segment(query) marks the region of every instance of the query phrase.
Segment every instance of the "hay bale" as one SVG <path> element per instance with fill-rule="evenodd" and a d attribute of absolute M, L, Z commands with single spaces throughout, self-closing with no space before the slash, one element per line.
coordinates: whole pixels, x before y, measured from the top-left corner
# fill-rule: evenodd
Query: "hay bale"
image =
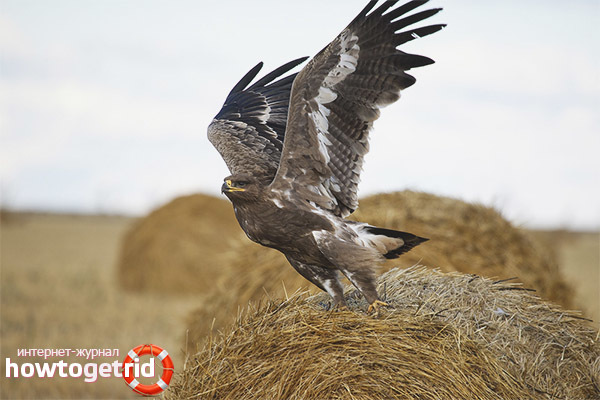
<path fill-rule="evenodd" d="M 472 341 L 460 337 L 459 332 L 429 318 L 413 317 L 378 320 L 351 312 L 328 313 L 311 308 L 297 299 L 282 303 L 272 302 L 252 310 L 238 321 L 226 335 L 187 361 L 187 367 L 170 387 L 166 399 L 196 398 L 211 399 L 379 399 L 524 398 L 528 393 L 518 386 L 491 355 Z"/>
<path fill-rule="evenodd" d="M 230 246 L 230 242 L 238 240 L 241 231 L 233 214 L 231 205 L 227 201 L 208 195 L 196 194 L 178 198 L 152 212 L 135 223 L 123 238 L 118 265 L 118 279 L 121 286 L 129 290 L 154 290 L 169 291 L 174 293 L 199 292 L 206 291 L 212 287 L 217 277 L 227 265 L 223 263 L 222 256 Z"/>
<path fill-rule="evenodd" d="M 396 266 L 408 267 L 418 263 L 440 268 L 444 271 L 457 271 L 502 279 L 516 277 L 528 287 L 536 289 L 541 296 L 559 303 L 566 308 L 571 307 L 572 292 L 562 278 L 552 257 L 522 232 L 515 228 L 496 211 L 485 206 L 469 204 L 459 200 L 411 191 L 374 195 L 361 200 L 359 209 L 353 218 L 379 226 L 411 232 L 432 239 L 395 260 L 388 261 L 381 268 L 382 273 Z M 189 330 L 188 345 L 192 346 L 203 341 L 212 327 L 218 329 L 232 322 L 240 307 L 245 307 L 248 302 L 268 298 L 282 298 L 299 290 L 309 290 L 315 293 L 320 291 L 296 272 L 279 252 L 260 246 L 243 237 L 240 241 L 233 244 L 224 255 L 226 264 L 232 267 L 220 276 L 207 300 L 192 314 L 188 324 Z"/>
<path fill-rule="evenodd" d="M 535 289 L 542 298 L 551 300 L 567 308 L 572 307 L 573 292 L 562 276 L 555 260 L 555 255 L 509 222 L 495 209 L 481 205 L 468 203 L 456 199 L 419 192 L 404 191 L 393 193 L 374 195 L 361 200 L 360 207 L 352 217 L 375 225 L 408 231 L 430 238 L 429 242 L 417 247 L 401 257 L 395 265 L 408 266 L 419 264 L 439 268 L 443 271 L 456 271 L 503 279 L 515 277 L 527 287 Z"/>
<path fill-rule="evenodd" d="M 304 300 L 297 296 L 291 300 L 252 307 L 223 334 L 210 340 L 200 352 L 190 358 L 172 386 L 167 398 L 245 399 L 268 398 L 440 399 L 445 398 L 600 398 L 600 348 L 597 332 L 588 321 L 543 301 L 519 285 L 458 273 L 446 274 L 421 268 L 411 268 L 406 270 L 394 269 L 379 278 L 378 290 L 392 306 L 378 318 L 365 315 L 366 304 L 353 288 L 349 288 L 347 294 L 351 311 L 328 312 L 329 300 L 323 293 Z"/>
<path fill-rule="evenodd" d="M 379 280 L 378 290 L 395 310 L 401 310 L 412 315 L 433 315 L 442 322 L 457 328 L 469 338 L 483 345 L 495 355 L 515 378 L 535 393 L 546 395 L 550 398 L 600 398 L 600 349 L 599 334 L 590 321 L 543 300 L 520 284 L 457 273 L 447 274 L 418 267 L 404 270 L 394 269 L 383 275 Z M 355 309 L 366 309 L 366 303 L 354 288 L 346 292 Z M 309 300 L 324 307 L 329 300 L 326 295 L 320 294 Z"/>

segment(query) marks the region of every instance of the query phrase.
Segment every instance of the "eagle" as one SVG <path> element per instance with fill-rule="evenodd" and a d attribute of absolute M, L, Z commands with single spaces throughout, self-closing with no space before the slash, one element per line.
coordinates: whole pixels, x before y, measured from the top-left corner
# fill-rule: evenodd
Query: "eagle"
<path fill-rule="evenodd" d="M 405 71 L 434 63 L 430 58 L 401 51 L 397 47 L 405 43 L 441 30 L 445 24 L 406 28 L 440 12 L 439 8 L 410 13 L 428 0 L 413 0 L 396 7 L 398 1 L 385 1 L 376 8 L 378 1 L 372 0 L 345 29 L 298 72 L 283 76 L 308 58 L 303 57 L 285 64 L 252 83 L 263 66 L 262 62 L 256 65 L 230 91 L 223 106 L 208 127 L 208 138 L 223 158 L 231 174 L 225 178 L 221 190 L 232 203 L 237 221 L 250 240 L 283 253 L 293 268 L 305 278 L 331 296 L 334 307 L 347 307 L 340 278 L 344 275 L 368 301 L 368 313 L 387 305 L 377 294 L 375 281 L 375 267 L 386 259 L 394 259 L 428 239 L 408 233 L 346 219 L 358 206 L 357 190 L 364 158 L 369 148 L 369 133 L 382 108 L 398 100 L 402 90 L 414 84 L 416 79 Z"/>

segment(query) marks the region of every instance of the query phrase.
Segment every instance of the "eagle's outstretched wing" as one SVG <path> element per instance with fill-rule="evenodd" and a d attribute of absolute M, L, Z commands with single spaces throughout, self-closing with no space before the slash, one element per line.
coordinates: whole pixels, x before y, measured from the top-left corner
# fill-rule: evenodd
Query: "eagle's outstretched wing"
<path fill-rule="evenodd" d="M 339 36 L 313 58 L 301 71 L 293 83 L 288 121 L 280 164 L 277 174 L 271 185 L 271 189 L 285 193 L 292 193 L 340 216 L 344 217 L 352 213 L 358 205 L 357 186 L 359 182 L 363 159 L 368 150 L 368 136 L 374 120 L 378 118 L 380 108 L 396 101 L 401 90 L 415 84 L 415 78 L 404 72 L 410 69 L 434 63 L 430 58 L 405 53 L 395 48 L 403 43 L 438 31 L 446 25 L 433 25 L 400 31 L 406 27 L 421 21 L 437 13 L 441 9 L 432 9 L 404 16 L 428 0 L 415 0 L 393 9 L 397 1 L 386 1 L 376 9 L 369 13 L 377 4 L 375 0 L 370 2 Z"/>
<path fill-rule="evenodd" d="M 252 69 L 236 84 L 227 97 L 224 105 L 208 127 L 208 138 L 220 153 L 232 174 L 246 172 L 258 176 L 266 177 L 270 181 L 274 176 L 279 164 L 288 111 L 289 100 L 292 83 L 297 74 L 291 74 L 274 82 L 273 81 L 307 59 L 306 57 L 288 62 L 247 87 L 263 66 L 262 62 L 258 64 Z"/>

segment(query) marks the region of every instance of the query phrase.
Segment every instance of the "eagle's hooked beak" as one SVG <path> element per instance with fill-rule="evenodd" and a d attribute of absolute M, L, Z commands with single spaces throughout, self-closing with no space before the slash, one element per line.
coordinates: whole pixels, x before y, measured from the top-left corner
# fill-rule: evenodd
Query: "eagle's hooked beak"
<path fill-rule="evenodd" d="M 226 180 L 222 186 L 221 191 L 222 193 L 229 192 L 242 192 L 246 189 L 234 187 L 231 180 Z"/>

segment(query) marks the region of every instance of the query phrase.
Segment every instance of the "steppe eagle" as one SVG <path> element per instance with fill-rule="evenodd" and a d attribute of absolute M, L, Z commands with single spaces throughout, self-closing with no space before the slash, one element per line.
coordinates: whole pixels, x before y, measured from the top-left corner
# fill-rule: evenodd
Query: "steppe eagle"
<path fill-rule="evenodd" d="M 445 25 L 439 24 L 401 30 L 438 13 L 441 9 L 431 9 L 406 15 L 428 0 L 413 0 L 395 8 L 397 1 L 385 1 L 375 10 L 378 0 L 370 2 L 338 36 L 307 63 L 299 73 L 279 78 L 307 59 L 301 58 L 287 63 L 250 85 L 262 67 L 261 62 L 247 73 L 231 90 L 222 108 L 208 127 L 208 138 L 222 156 L 232 174 L 224 179 L 222 191 L 232 203 L 238 223 L 253 242 L 279 250 L 302 276 L 331 295 L 335 306 L 346 306 L 340 279 L 340 271 L 362 293 L 370 305 L 368 312 L 388 304 L 381 301 L 376 290 L 374 267 L 385 259 L 395 258 L 428 239 L 408 233 L 377 227 L 345 219 L 358 207 L 357 190 L 364 156 L 368 150 L 369 132 L 382 107 L 398 100 L 401 91 L 415 83 L 415 78 L 404 71 L 434 63 L 430 58 L 406 53 L 397 49 L 399 45 L 442 29 Z"/>

